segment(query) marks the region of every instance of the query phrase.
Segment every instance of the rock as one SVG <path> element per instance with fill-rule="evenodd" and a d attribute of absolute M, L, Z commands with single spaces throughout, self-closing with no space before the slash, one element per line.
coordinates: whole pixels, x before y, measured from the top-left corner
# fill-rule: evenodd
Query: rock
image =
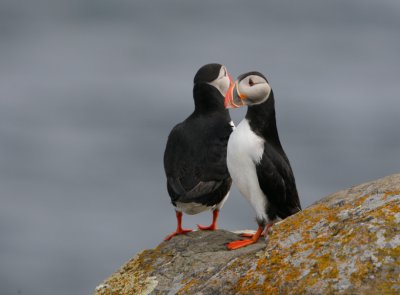
<path fill-rule="evenodd" d="M 95 295 L 162 294 L 337 294 L 400 294 L 400 174 L 397 174 L 344 190 L 327 197 L 306 209 L 274 225 L 269 235 L 267 243 L 263 240 L 251 246 L 234 251 L 227 250 L 225 244 L 238 238 L 238 234 L 223 230 L 213 232 L 199 231 L 176 237 L 169 241 L 161 243 L 157 248 L 144 251 L 138 254 L 95 289 Z"/>

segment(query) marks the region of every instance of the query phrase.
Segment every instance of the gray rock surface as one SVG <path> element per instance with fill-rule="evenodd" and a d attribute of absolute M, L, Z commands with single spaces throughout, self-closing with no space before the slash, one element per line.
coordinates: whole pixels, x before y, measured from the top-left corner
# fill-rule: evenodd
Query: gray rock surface
<path fill-rule="evenodd" d="M 338 192 L 325 198 L 301 212 L 274 225 L 266 243 L 263 239 L 256 244 L 234 251 L 227 250 L 225 244 L 238 238 L 238 234 L 222 230 L 213 232 L 199 231 L 176 237 L 169 241 L 161 243 L 157 248 L 144 251 L 138 254 L 95 289 L 95 295 L 114 294 L 298 294 L 400 294 L 400 173 Z"/>

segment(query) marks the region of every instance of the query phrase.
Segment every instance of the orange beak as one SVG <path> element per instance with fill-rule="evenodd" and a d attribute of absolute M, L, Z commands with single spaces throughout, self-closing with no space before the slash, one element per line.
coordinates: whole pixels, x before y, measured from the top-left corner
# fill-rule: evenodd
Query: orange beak
<path fill-rule="evenodd" d="M 224 103 L 225 108 L 232 108 L 235 106 L 232 104 L 233 96 L 233 90 L 235 86 L 235 84 L 231 76 L 229 75 L 228 74 L 230 81 L 230 85 L 227 92 L 226 93 Z"/>
<path fill-rule="evenodd" d="M 233 79 L 229 76 L 231 82 L 228 90 L 225 96 L 224 104 L 225 108 L 238 108 L 245 105 L 242 99 L 247 98 L 243 95 L 239 94 L 237 87 L 237 83 L 233 81 Z M 241 102 L 239 104 L 235 103 L 235 101 L 237 102 Z"/>

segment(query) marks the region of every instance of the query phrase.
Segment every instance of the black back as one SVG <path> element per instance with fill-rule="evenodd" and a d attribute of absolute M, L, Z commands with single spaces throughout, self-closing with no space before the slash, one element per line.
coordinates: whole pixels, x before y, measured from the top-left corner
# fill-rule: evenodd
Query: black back
<path fill-rule="evenodd" d="M 275 115 L 274 96 L 271 89 L 270 97 L 264 103 L 257 105 L 249 106 L 246 117 L 253 132 L 265 139 L 264 150 L 261 160 L 256 166 L 257 175 L 260 187 L 267 197 L 268 201 L 267 215 L 271 221 L 279 217 L 283 219 L 301 210 L 300 202 L 293 173 L 288 159 L 281 145 L 278 134 Z"/>
<path fill-rule="evenodd" d="M 197 82 L 194 86 L 193 93 L 195 104 L 195 110 L 188 118 L 174 127 L 169 135 L 164 155 L 164 166 L 167 179 L 167 188 L 173 204 L 177 202 L 195 202 L 210 206 L 220 203 L 228 192 L 232 182 L 226 164 L 226 153 L 229 136 L 232 131 L 230 114 L 224 107 L 224 98 L 216 88 L 202 81 L 199 77 L 208 75 L 198 73 L 195 78 Z M 213 80 L 218 76 L 221 65 L 212 67 L 217 73 Z"/>

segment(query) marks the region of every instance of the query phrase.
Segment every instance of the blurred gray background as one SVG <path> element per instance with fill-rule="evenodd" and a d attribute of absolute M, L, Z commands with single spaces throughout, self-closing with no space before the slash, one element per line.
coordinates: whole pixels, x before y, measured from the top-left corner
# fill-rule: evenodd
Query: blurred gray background
<path fill-rule="evenodd" d="M 139 250 L 156 246 L 175 226 L 175 216 L 166 191 L 162 160 L 164 148 L 170 129 L 193 111 L 192 78 L 199 67 L 210 62 L 224 63 L 234 78 L 245 71 L 258 70 L 267 75 L 275 93 L 278 125 L 281 140 L 293 166 L 303 207 L 331 193 L 356 184 L 399 172 L 400 162 L 400 80 L 400 2 L 396 0 L 280 1 L 217 1 L 49 0 L 0 0 L 0 291 L 2 295 L 90 294 L 99 283 Z M 219 226 L 228 229 L 255 228 L 254 215 L 250 207 L 234 188 L 221 214 Z M 184 216 L 184 226 L 194 227 L 197 222 L 207 224 L 212 220 L 209 212 L 192 217 Z M 245 110 L 233 110 L 231 114 L 237 124 L 244 115 Z"/>

